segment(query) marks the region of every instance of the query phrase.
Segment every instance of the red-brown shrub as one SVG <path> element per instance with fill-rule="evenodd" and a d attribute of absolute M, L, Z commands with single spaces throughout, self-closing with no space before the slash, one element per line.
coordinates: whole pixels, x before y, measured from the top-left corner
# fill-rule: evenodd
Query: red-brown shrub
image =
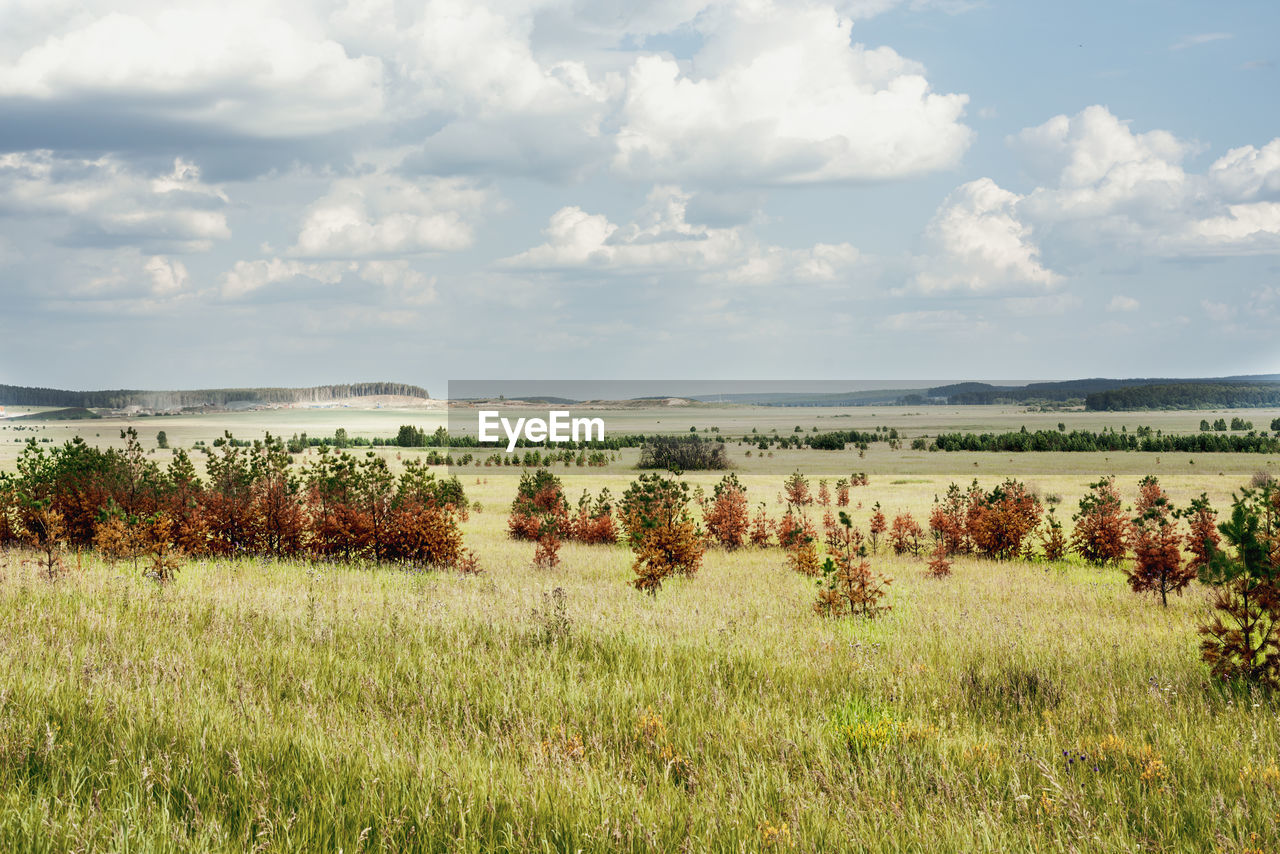
<path fill-rule="evenodd" d="M 749 523 L 745 489 L 734 474 L 728 474 L 716 485 L 713 496 L 704 515 L 704 522 L 712 540 L 727 549 L 733 550 L 742 546 L 748 531 Z"/>
<path fill-rule="evenodd" d="M 1134 593 L 1150 592 L 1160 596 L 1161 604 L 1167 607 L 1167 595 L 1171 592 L 1180 593 L 1196 576 L 1196 569 L 1183 563 L 1182 554 L 1183 539 L 1176 529 L 1172 504 L 1154 476 L 1147 476 L 1140 483 L 1140 494 L 1136 509 L 1139 514 L 1133 521 L 1132 537 L 1135 559 L 1133 567 L 1127 573 L 1129 583 Z"/>
<path fill-rule="evenodd" d="M 909 552 L 913 555 L 918 556 L 922 545 L 923 530 L 910 513 L 900 513 L 893 521 L 889 534 L 889 540 L 895 554 L 899 555 Z"/>
<path fill-rule="evenodd" d="M 1009 479 L 986 494 L 976 487 L 970 491 L 970 502 L 967 514 L 967 532 L 975 551 L 990 558 L 1006 560 L 1021 556 L 1027 547 L 1027 541 L 1040 523 L 1042 508 L 1038 498 L 1029 492 L 1021 482 Z"/>
<path fill-rule="evenodd" d="M 1075 524 L 1072 540 L 1072 548 L 1089 562 L 1101 565 L 1121 562 L 1127 553 L 1130 524 L 1122 512 L 1122 502 L 1114 486 L 1114 477 L 1106 477 L 1090 485 L 1091 491 L 1080 500 L 1078 513 L 1074 516 Z"/>

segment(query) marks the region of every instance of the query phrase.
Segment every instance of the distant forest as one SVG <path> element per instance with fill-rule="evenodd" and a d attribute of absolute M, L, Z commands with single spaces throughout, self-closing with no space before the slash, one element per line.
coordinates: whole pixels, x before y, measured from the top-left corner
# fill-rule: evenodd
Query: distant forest
<path fill-rule="evenodd" d="M 390 382 L 368 382 L 364 383 L 328 385 L 305 388 L 236 388 L 172 391 L 123 390 L 79 391 L 0 385 L 0 405 L 105 408 L 117 409 L 132 406 L 154 409 L 174 409 L 203 406 L 225 406 L 235 403 L 269 404 L 322 403 L 344 398 L 389 395 L 429 398 L 428 390 L 415 385 Z"/>
<path fill-rule="evenodd" d="M 1085 399 L 1086 410 L 1184 409 L 1275 407 L 1280 406 L 1280 384 L 1227 384 L 1183 383 L 1122 388 L 1090 394 Z"/>
<path fill-rule="evenodd" d="M 977 382 L 960 383 L 928 389 L 928 397 L 943 400 L 952 405 L 976 405 L 1010 403 L 1083 401 L 1087 410 L 1190 409 L 1263 407 L 1280 406 L 1280 375 L 1251 377 L 1233 377 L 1213 379 L 1117 379 L 1095 378 L 1055 382 L 1030 383 L 1024 386 L 1000 386 Z"/>

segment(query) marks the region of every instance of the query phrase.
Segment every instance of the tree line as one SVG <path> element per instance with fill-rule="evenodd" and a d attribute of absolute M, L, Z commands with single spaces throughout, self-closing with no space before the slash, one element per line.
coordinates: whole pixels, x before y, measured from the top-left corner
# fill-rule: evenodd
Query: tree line
<path fill-rule="evenodd" d="M 1175 383 L 1170 384 L 1135 386 L 1092 392 L 1085 397 L 1085 408 L 1089 410 L 1107 411 L 1151 409 L 1177 409 L 1251 408 L 1280 406 L 1280 383 Z"/>
<path fill-rule="evenodd" d="M 1118 451 L 1224 453 L 1280 453 L 1280 436 L 1268 436 L 1264 433 L 1250 433 L 1246 435 L 1224 435 L 1219 433 L 1167 434 L 1144 430 L 1131 433 L 1110 431 L 1098 432 L 1075 430 L 1069 432 L 1048 430 L 1028 431 L 1024 429 L 1018 432 L 994 433 L 945 433 L 937 436 L 930 447 L 942 451 L 979 451 L 1024 452 L 1047 451 L 1072 452 Z"/>
<path fill-rule="evenodd" d="M 268 404 L 320 403 L 344 398 L 389 395 L 428 398 L 427 390 L 417 385 L 380 381 L 362 383 L 326 385 L 304 388 L 273 387 L 188 390 L 120 390 L 76 391 L 46 388 L 0 385 L 0 405 L 102 408 L 124 408 L 130 406 L 165 409 L 173 409 L 206 405 L 223 406 L 237 402 Z"/>

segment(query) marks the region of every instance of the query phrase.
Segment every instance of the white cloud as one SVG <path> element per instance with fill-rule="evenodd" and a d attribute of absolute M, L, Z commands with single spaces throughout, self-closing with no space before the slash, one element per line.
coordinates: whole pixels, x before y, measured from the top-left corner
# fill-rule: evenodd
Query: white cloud
<path fill-rule="evenodd" d="M 150 256 L 144 264 L 144 270 L 150 278 L 152 283 L 152 293 L 157 296 L 168 296 L 185 290 L 191 280 L 186 267 L 181 260 L 172 260 L 162 256 Z"/>
<path fill-rule="evenodd" d="M 1140 301 L 1128 296 L 1117 294 L 1112 297 L 1108 304 L 1107 309 L 1110 312 L 1129 312 L 1136 311 L 1140 306 Z"/>
<path fill-rule="evenodd" d="M 859 251 L 848 244 L 819 244 L 803 250 L 762 245 L 750 238 L 742 226 L 719 228 L 688 222 L 686 214 L 691 195 L 674 186 L 658 186 L 650 194 L 636 221 L 621 227 L 602 215 L 589 213 L 576 206 L 565 207 L 553 214 L 544 232 L 547 242 L 503 261 L 504 266 L 529 269 L 584 269 L 630 273 L 660 271 L 697 272 L 707 279 L 762 284 L 777 281 L 829 282 L 841 278 L 862 260 Z"/>
<path fill-rule="evenodd" d="M 181 118 L 265 136 L 319 133 L 367 121 L 379 115 L 383 106 L 382 66 L 378 57 L 354 57 L 284 4 L 246 2 L 135 3 L 130 11 L 117 11 L 107 4 L 89 4 L 89 9 L 62 19 L 68 22 L 0 67 L 0 95 L 48 101 L 116 101 L 154 111 L 167 118 Z"/>
<path fill-rule="evenodd" d="M 1230 150 L 1210 166 L 1208 177 L 1213 188 L 1221 193 L 1229 201 L 1247 201 L 1257 199 L 1280 199 L 1280 137 L 1265 145 L 1261 149 L 1248 145 Z"/>
<path fill-rule="evenodd" d="M 931 249 L 914 281 L 922 291 L 968 290 L 977 292 L 1017 284 L 1051 286 L 1062 280 L 1060 273 L 1109 258 L 1128 264 L 1136 257 L 1185 257 L 1280 253 L 1280 141 L 1232 149 L 1201 174 L 1188 173 L 1181 164 L 1198 146 L 1159 129 L 1138 134 L 1104 107 L 1092 106 L 1073 116 L 1060 115 L 1007 140 L 1038 185 L 1024 195 L 1008 191 L 986 177 L 961 186 L 943 203 L 926 233 Z M 1043 250 L 1054 259 L 1053 270 L 1041 260 Z"/>
<path fill-rule="evenodd" d="M 1205 315 L 1215 322 L 1221 324 L 1229 323 L 1234 319 L 1236 312 L 1235 308 L 1224 303 L 1208 300 L 1202 300 L 1200 304 Z"/>
<path fill-rule="evenodd" d="M 1170 46 L 1170 50 L 1183 50 L 1192 47 L 1233 38 L 1233 34 L 1224 32 L 1208 32 L 1189 36 L 1178 42 Z"/>
<path fill-rule="evenodd" d="M 311 262 L 278 258 L 241 260 L 222 276 L 220 292 L 225 299 L 241 299 L 274 286 L 292 283 L 316 283 L 329 286 L 338 285 L 350 276 L 396 297 L 397 301 L 418 306 L 436 299 L 435 278 L 416 270 L 406 261 L 329 261 Z"/>
<path fill-rule="evenodd" d="M 771 0 L 748 0 L 718 9 L 703 24 L 707 40 L 688 70 L 670 56 L 642 56 L 630 70 L 614 165 L 625 174 L 662 180 L 736 181 L 777 184 L 901 177 L 949 167 L 957 162 L 971 140 L 971 131 L 960 122 L 968 96 L 932 93 L 921 66 L 884 47 L 873 49 L 850 43 L 852 23 L 829 6 L 784 6 Z"/>
<path fill-rule="evenodd" d="M 1037 127 L 1027 129 L 1009 140 L 1011 146 L 1042 184 L 1024 205 L 1038 221 L 1066 220 L 1112 216 L 1131 217 L 1177 205 L 1182 198 L 1186 176 L 1179 163 L 1193 148 L 1162 129 L 1137 135 L 1103 106 L 1090 106 L 1071 118 L 1061 114 Z"/>
<path fill-rule="evenodd" d="M 356 257 L 398 255 L 464 249 L 474 241 L 474 223 L 492 203 L 492 194 L 462 179 L 425 178 L 415 182 L 388 175 L 379 174 L 336 181 L 329 193 L 311 206 L 304 215 L 295 246 L 290 251 L 291 255 L 307 257 Z"/>
<path fill-rule="evenodd" d="M 558 114 L 605 102 L 619 81 L 594 81 L 583 61 L 563 60 L 544 63 L 534 57 L 530 42 L 532 19 L 526 10 L 488 8 L 485 4 L 458 0 L 428 0 L 422 7 L 422 15 L 410 31 L 409 50 L 401 56 L 402 70 L 419 88 L 419 95 L 430 102 L 481 115 L 521 113 Z"/>
<path fill-rule="evenodd" d="M 959 330 L 972 326 L 975 322 L 974 318 L 967 313 L 955 310 L 923 310 L 889 314 L 878 322 L 878 328 L 888 331 L 897 332 L 945 331 Z"/>
<path fill-rule="evenodd" d="M 1032 238 L 1032 229 L 1018 218 L 1016 206 L 1023 198 L 1002 188 L 985 178 L 961 186 L 948 197 L 928 227 L 926 235 L 931 251 L 914 280 L 915 287 L 925 292 L 966 291 L 979 294 L 1010 289 L 1045 289 L 1055 285 L 1060 277 L 1042 264 L 1038 247 Z"/>
<path fill-rule="evenodd" d="M 1280 205 L 1256 200 L 1275 196 L 1280 186 L 1280 139 L 1257 149 L 1250 145 L 1229 151 L 1203 174 L 1187 174 L 1180 162 L 1197 147 L 1161 129 L 1137 134 L 1103 107 L 1093 106 L 1070 118 L 1061 115 L 1038 127 L 1027 129 L 1010 142 L 1046 181 L 1017 205 L 1021 217 L 1069 243 L 1134 249 L 1161 257 L 1272 252 L 1280 247 Z"/>
<path fill-rule="evenodd" d="M 223 276 L 221 290 L 223 297 L 239 298 L 269 286 L 300 278 L 304 278 L 331 285 L 340 282 L 346 265 L 338 262 L 314 263 L 276 258 L 239 261 Z"/>
<path fill-rule="evenodd" d="M 71 242 L 167 246 L 172 251 L 207 250 L 214 241 L 230 237 L 225 211 L 229 199 L 220 188 L 203 183 L 198 167 L 177 158 L 171 172 L 150 177 L 111 155 L 93 159 L 63 157 L 49 151 L 0 154 L 0 214 L 49 217 L 66 227 Z"/>

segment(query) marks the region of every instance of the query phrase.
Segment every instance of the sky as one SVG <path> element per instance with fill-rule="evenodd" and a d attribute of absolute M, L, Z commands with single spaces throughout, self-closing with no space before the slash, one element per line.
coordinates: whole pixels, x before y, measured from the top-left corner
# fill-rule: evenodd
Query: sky
<path fill-rule="evenodd" d="M 1070 4 L 1005 0 L 655 0 L 216 0 L 0 0 L 0 383 L 82 389 L 302 385 L 382 379 L 422 384 L 438 394 L 449 379 L 1060 379 L 1090 376 L 1209 376 L 1280 371 L 1280 5 L 1272 1 L 1084 0 Z"/>

